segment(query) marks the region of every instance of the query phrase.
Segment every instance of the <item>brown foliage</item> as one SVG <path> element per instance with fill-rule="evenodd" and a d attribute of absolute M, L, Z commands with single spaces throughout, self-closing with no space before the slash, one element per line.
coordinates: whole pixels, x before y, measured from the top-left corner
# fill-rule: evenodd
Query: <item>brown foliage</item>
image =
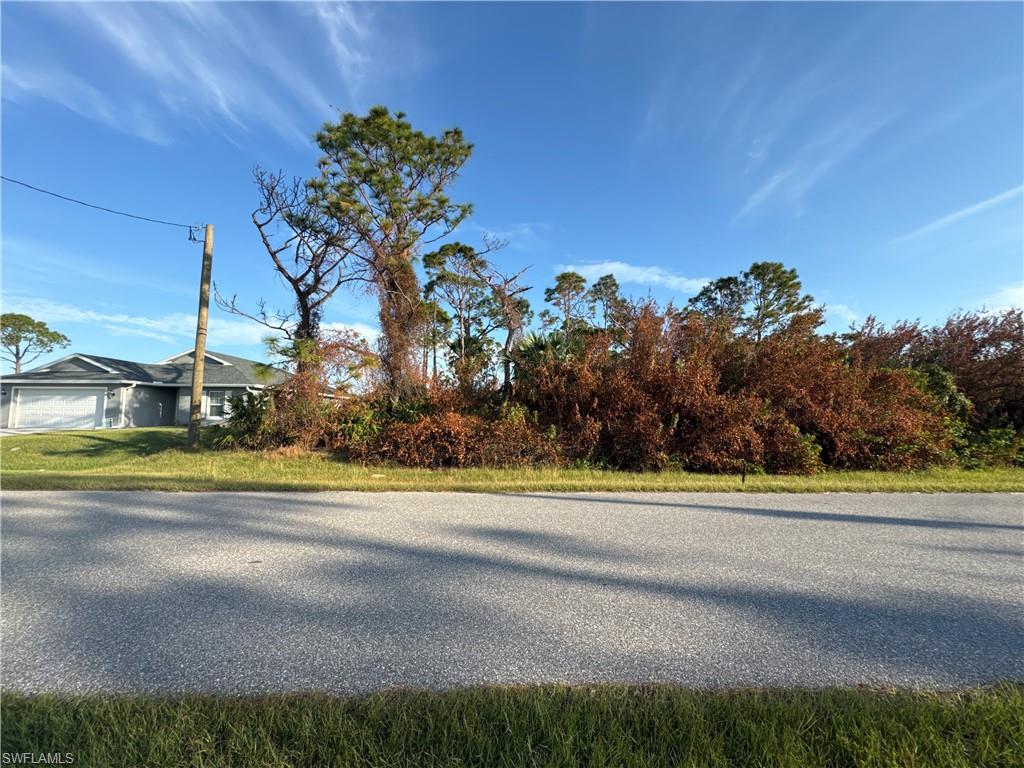
<path fill-rule="evenodd" d="M 546 359 L 530 376 L 521 394 L 544 425 L 553 425 L 570 456 L 622 468 L 657 469 L 675 460 L 690 469 L 716 472 L 737 471 L 748 464 L 774 472 L 814 472 L 825 464 L 838 467 L 904 469 L 926 466 L 943 460 L 952 444 L 949 426 L 937 402 L 919 386 L 912 373 L 850 365 L 843 347 L 834 339 L 813 334 L 814 318 L 796 318 L 787 328 L 756 343 L 734 337 L 726 325 L 706 321 L 696 314 L 661 313 L 650 303 L 639 307 L 630 324 L 627 346 L 615 354 L 605 334 L 591 334 L 584 340 L 582 353 L 564 360 Z"/>
<path fill-rule="evenodd" d="M 912 350 L 919 347 L 925 337 L 925 333 L 919 322 L 901 321 L 888 328 L 882 324 L 873 316 L 868 316 L 860 327 L 855 327 L 843 337 L 848 343 L 851 357 L 855 364 L 871 367 L 883 367 L 896 368 L 908 366 L 912 363 Z"/>
<path fill-rule="evenodd" d="M 393 461 L 406 466 L 433 468 L 449 468 L 475 466 L 520 466 L 538 463 L 550 464 L 559 462 L 560 456 L 556 445 L 533 425 L 520 418 L 505 419 L 489 422 L 477 416 L 447 411 L 424 416 L 411 423 L 395 422 L 386 428 L 371 454 L 373 458 Z"/>
<path fill-rule="evenodd" d="M 929 330 L 924 339 L 913 352 L 915 365 L 933 363 L 952 373 L 958 386 L 974 404 L 977 421 L 985 427 L 1011 426 L 1019 431 L 1024 430 L 1024 310 L 1012 309 L 997 313 L 964 312 L 953 315 L 944 325 Z"/>
<path fill-rule="evenodd" d="M 416 467 L 516 466 L 576 459 L 616 468 L 655 470 L 673 464 L 697 471 L 807 473 L 824 468 L 906 470 L 944 463 L 953 455 L 955 414 L 928 372 L 888 366 L 911 359 L 921 349 L 936 350 L 966 377 L 997 374 L 985 363 L 995 348 L 1004 364 L 1015 348 L 1009 341 L 993 342 L 1007 331 L 1002 324 L 957 316 L 945 328 L 920 333 L 915 326 L 900 327 L 890 338 L 880 326 L 848 341 L 816 334 L 816 317 L 795 315 L 784 328 L 758 341 L 735 335 L 728 324 L 644 302 L 631 307 L 616 336 L 601 330 L 573 331 L 568 339 L 545 342 L 518 362 L 516 404 L 497 409 L 497 398 L 471 396 L 455 387 L 433 389 L 426 398 L 397 404 L 390 398 L 324 400 L 324 371 L 300 374 L 274 392 L 267 438 L 256 445 L 290 444 L 310 448 L 325 447 L 362 461 L 390 461 Z M 991 454 L 1014 456 L 1013 436 L 996 432 L 974 452 L 978 461 Z M 947 347 L 966 335 L 982 345 L 963 358 Z M 335 352 L 339 362 L 363 354 L 366 349 L 341 340 Z M 995 402 L 1004 404 L 1010 382 L 1003 375 Z"/>
<path fill-rule="evenodd" d="M 687 336 L 672 332 L 672 321 L 657 313 L 652 303 L 640 307 L 629 325 L 628 344 L 622 353 L 613 353 L 609 334 L 597 333 L 586 338 L 582 355 L 566 360 L 548 360 L 535 372 L 523 397 L 537 412 L 542 425 L 553 425 L 570 456 L 622 468 L 659 469 L 676 457 L 692 468 L 713 471 L 737 470 L 759 444 L 752 422 L 759 403 L 743 396 L 735 397 L 719 391 L 719 374 L 715 362 L 716 344 L 693 345 L 682 360 L 673 345 Z M 692 319 L 698 333 L 707 332 L 699 319 Z"/>
<path fill-rule="evenodd" d="M 469 465 L 476 438 L 482 428 L 482 423 L 477 417 L 447 412 L 423 417 L 412 423 L 393 423 L 384 433 L 376 452 L 380 457 L 392 460 L 402 465 L 435 468 L 463 467 Z"/>
<path fill-rule="evenodd" d="M 334 401 L 324 398 L 319 378 L 313 371 L 293 375 L 288 381 L 273 390 L 270 413 L 273 445 L 296 445 L 306 449 L 316 448 L 331 444 L 335 440 L 336 422 L 334 414 L 337 405 Z"/>
<path fill-rule="evenodd" d="M 984 428 L 1010 426 L 1019 431 L 1024 429 L 1024 311 L 1016 308 L 999 312 L 962 312 L 952 315 L 942 326 L 926 328 L 917 323 L 897 323 L 889 329 L 872 318 L 846 336 L 854 362 L 869 366 L 922 368 L 933 364 L 953 374 L 957 386 L 974 405 L 974 424 Z"/>
<path fill-rule="evenodd" d="M 905 370 L 890 370 L 848 361 L 841 345 L 830 337 L 820 337 L 801 328 L 768 337 L 754 352 L 745 377 L 745 389 L 764 399 L 770 408 L 798 428 L 802 434 L 813 436 L 822 449 L 821 459 L 829 466 L 848 469 L 914 469 L 941 462 L 952 445 L 952 434 L 939 404 L 919 386 L 913 374 Z"/>

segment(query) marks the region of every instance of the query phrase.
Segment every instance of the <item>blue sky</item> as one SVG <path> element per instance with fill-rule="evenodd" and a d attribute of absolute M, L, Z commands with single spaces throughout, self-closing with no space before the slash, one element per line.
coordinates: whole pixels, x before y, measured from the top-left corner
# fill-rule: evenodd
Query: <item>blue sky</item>
<path fill-rule="evenodd" d="M 510 270 L 528 266 L 536 310 L 556 272 L 571 266 L 591 278 L 613 271 L 627 292 L 683 302 L 707 279 L 738 272 L 755 260 L 778 260 L 798 269 L 807 290 L 829 306 L 830 330 L 864 318 L 941 320 L 953 310 L 1022 304 L 1024 9 L 1020 4 L 202 4 L 2 4 L 2 160 L 3 174 L 99 204 L 174 221 L 216 224 L 214 280 L 246 305 L 264 296 L 271 306 L 288 306 L 288 294 L 275 277 L 248 216 L 256 202 L 250 174 L 254 164 L 310 176 L 318 155 L 310 136 L 337 109 L 361 112 L 377 102 L 406 112 L 416 127 L 433 133 L 457 124 L 477 147 L 452 195 L 475 204 L 475 214 L 457 235 L 472 244 L 491 231 L 511 241 L 496 259 Z M 4 183 L 2 191 L 3 309 L 29 313 L 72 337 L 74 350 L 152 362 L 191 346 L 201 249 L 180 231 L 98 213 Z M 262 328 L 213 310 L 210 348 L 259 356 Z M 328 310 L 326 321 L 373 330 L 374 303 L 363 295 L 344 294 Z"/>

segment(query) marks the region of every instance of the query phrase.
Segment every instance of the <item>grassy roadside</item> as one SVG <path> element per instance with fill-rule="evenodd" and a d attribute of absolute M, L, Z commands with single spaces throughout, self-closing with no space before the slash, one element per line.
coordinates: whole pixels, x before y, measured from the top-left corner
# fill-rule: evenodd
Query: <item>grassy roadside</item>
<path fill-rule="evenodd" d="M 887 692 L 861 690 L 698 692 L 667 686 L 619 686 L 479 688 L 443 693 L 401 691 L 348 699 L 317 695 L 269 698 L 32 697 L 7 693 L 3 699 L 2 739 L 4 752 L 71 753 L 81 766 L 283 766 L 767 766 L 813 768 L 817 766 L 996 767 L 1024 765 L 1024 686 L 1010 684 L 958 693 Z"/>
<path fill-rule="evenodd" d="M 238 451 L 206 451 L 194 454 L 183 450 L 184 430 L 173 428 L 71 432 L 0 437 L 0 485 L 7 490 L 305 491 L 326 490 L 573 491 L 746 491 L 775 492 L 868 491 L 951 492 L 1024 491 L 1024 469 L 955 470 L 946 469 L 909 473 L 863 472 L 829 472 L 807 477 L 775 476 L 748 476 L 744 485 L 736 475 L 707 475 L 683 472 L 633 473 L 577 468 L 466 469 L 438 471 L 390 467 L 369 467 L 343 462 L 323 454 L 258 453 Z"/>

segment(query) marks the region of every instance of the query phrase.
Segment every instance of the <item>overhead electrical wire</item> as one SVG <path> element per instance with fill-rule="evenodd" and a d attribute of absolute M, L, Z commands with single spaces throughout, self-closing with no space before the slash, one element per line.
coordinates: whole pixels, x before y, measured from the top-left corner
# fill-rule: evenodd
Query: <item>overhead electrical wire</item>
<path fill-rule="evenodd" d="M 94 209 L 152 223 L 188 229 L 190 240 L 196 240 L 194 232 L 199 226 L 168 221 L 129 213 L 90 203 L 35 186 L 19 180 L 0 175 L 0 179 L 60 199 Z"/>

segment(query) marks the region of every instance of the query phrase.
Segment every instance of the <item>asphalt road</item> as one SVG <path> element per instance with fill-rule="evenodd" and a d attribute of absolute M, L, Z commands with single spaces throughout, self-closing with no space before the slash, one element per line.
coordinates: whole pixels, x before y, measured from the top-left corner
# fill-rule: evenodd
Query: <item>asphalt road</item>
<path fill-rule="evenodd" d="M 351 692 L 405 686 L 443 688 L 481 683 L 670 681 L 700 687 L 862 684 L 945 688 L 1024 676 L 1024 495 L 814 494 L 492 494 L 412 493 L 246 494 L 11 492 L 2 496 L 2 683 L 7 690 L 66 692 L 100 691 L 249 693 L 312 690 Z"/>

